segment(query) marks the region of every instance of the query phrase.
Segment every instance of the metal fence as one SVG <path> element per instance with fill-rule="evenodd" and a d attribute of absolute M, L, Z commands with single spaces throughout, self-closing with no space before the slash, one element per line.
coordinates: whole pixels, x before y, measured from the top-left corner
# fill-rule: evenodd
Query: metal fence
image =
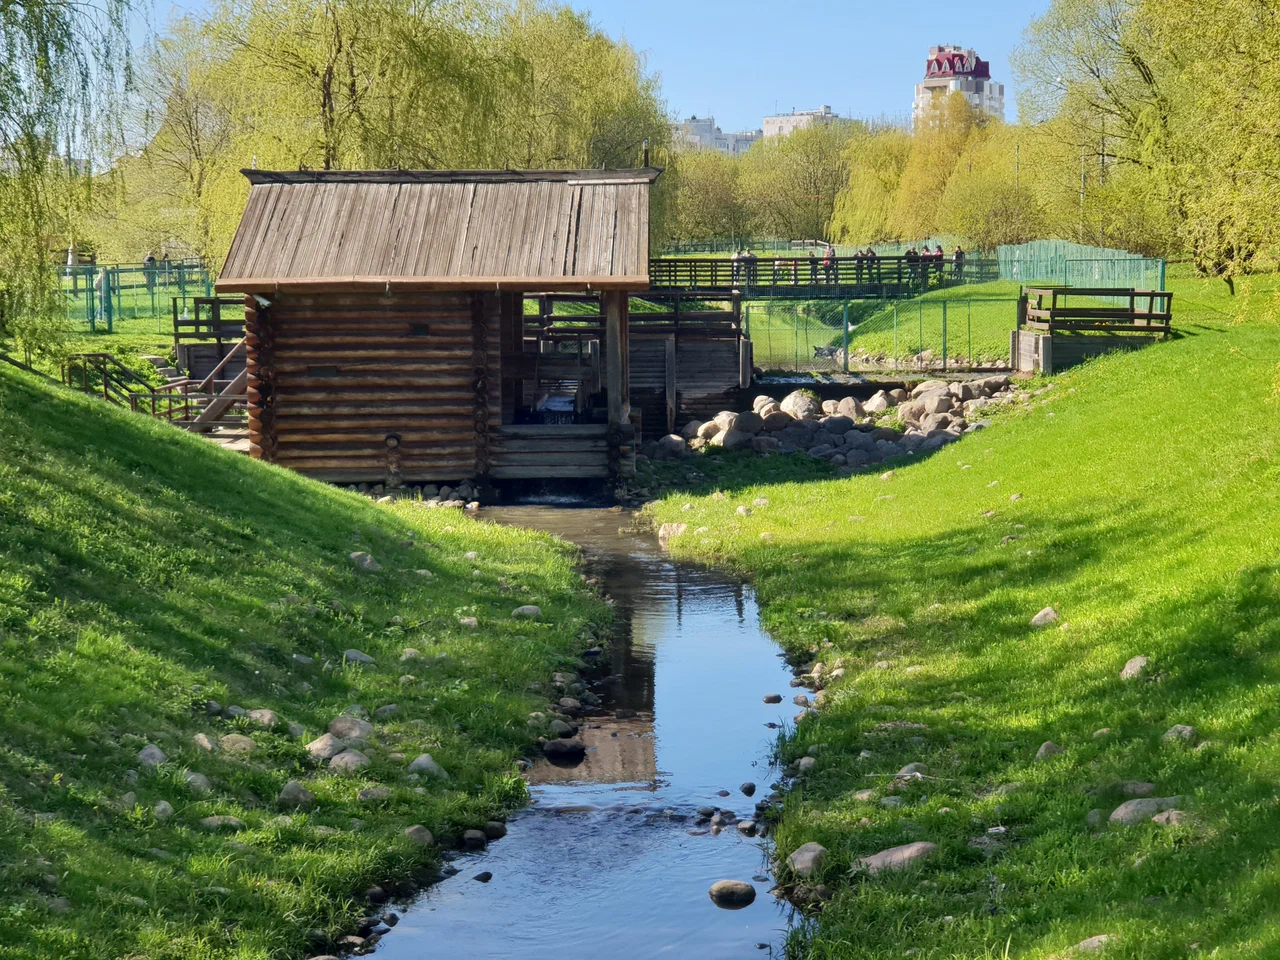
<path fill-rule="evenodd" d="M 67 266 L 54 268 L 63 293 L 67 317 L 77 329 L 93 332 L 116 332 L 161 333 L 171 327 L 173 297 L 183 301 L 211 295 L 212 277 L 204 264 L 195 260 L 157 261 L 154 265 L 122 264 Z"/>
<path fill-rule="evenodd" d="M 1024 283 L 1050 283 L 1055 285 L 1160 290 L 1165 289 L 1166 265 L 1164 259 L 1147 257 L 1125 251 L 1091 246 L 1062 241 L 1035 241 L 1027 244 L 1000 247 L 997 253 L 1000 279 Z"/>
<path fill-rule="evenodd" d="M 864 371 L 960 371 L 1010 368 L 1010 333 L 1016 326 L 1018 303 L 1017 298 L 975 298 L 971 299 L 933 299 L 902 302 L 758 301 L 743 306 L 744 334 L 753 341 L 754 366 L 766 371 L 845 373 Z"/>

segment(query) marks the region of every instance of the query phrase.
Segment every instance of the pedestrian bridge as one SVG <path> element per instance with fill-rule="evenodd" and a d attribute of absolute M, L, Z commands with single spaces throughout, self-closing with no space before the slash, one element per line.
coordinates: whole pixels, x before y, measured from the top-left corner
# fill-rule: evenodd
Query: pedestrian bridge
<path fill-rule="evenodd" d="M 688 293 L 706 297 L 737 296 L 745 300 L 757 299 L 838 300 L 911 298 L 931 290 L 992 281 L 1000 278 L 997 260 L 979 259 L 884 257 L 845 257 L 828 260 L 790 255 L 749 259 L 660 257 L 650 259 L 650 280 L 653 291 Z"/>

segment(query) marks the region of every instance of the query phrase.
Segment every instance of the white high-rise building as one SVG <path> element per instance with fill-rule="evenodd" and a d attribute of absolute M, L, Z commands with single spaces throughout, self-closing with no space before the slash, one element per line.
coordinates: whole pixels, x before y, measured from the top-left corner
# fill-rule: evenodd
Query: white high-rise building
<path fill-rule="evenodd" d="M 840 119 L 839 115 L 833 112 L 830 106 L 824 105 L 814 110 L 794 110 L 789 114 L 768 116 L 763 119 L 763 137 L 768 138 L 778 136 L 785 136 L 797 130 L 821 123 L 829 123 Z"/>
<path fill-rule="evenodd" d="M 692 116 L 683 121 L 672 125 L 673 140 L 678 148 L 705 150 L 715 150 L 730 156 L 737 157 L 746 152 L 762 135 L 761 130 L 725 134 L 716 124 L 714 117 L 702 117 Z"/>
<path fill-rule="evenodd" d="M 972 106 L 983 113 L 1004 120 L 1004 84 L 992 80 L 989 62 L 981 60 L 972 48 L 967 49 L 954 45 L 931 46 L 923 81 L 916 85 L 913 109 L 913 121 L 919 123 L 925 116 L 935 100 L 953 93 L 962 93 Z"/>

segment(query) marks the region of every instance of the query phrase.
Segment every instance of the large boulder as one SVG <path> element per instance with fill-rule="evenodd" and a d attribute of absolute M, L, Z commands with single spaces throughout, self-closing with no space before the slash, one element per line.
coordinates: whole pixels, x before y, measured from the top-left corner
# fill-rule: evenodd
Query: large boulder
<path fill-rule="evenodd" d="M 822 845 L 816 842 L 809 842 L 796 849 L 787 859 L 787 865 L 793 873 L 802 878 L 809 878 L 820 872 L 827 851 Z"/>
<path fill-rule="evenodd" d="M 709 891 L 710 898 L 718 906 L 728 909 L 738 909 L 748 906 L 754 901 L 756 894 L 755 888 L 749 883 L 741 881 L 722 880 L 713 884 Z"/>
<path fill-rule="evenodd" d="M 949 385 L 946 381 L 932 380 L 920 383 L 912 389 L 911 393 L 912 399 L 918 399 L 931 392 L 938 390 L 946 391 Z"/>
<path fill-rule="evenodd" d="M 762 407 L 768 404 L 776 402 L 773 398 L 766 395 L 758 395 L 753 402 L 752 411 L 758 413 Z"/>
<path fill-rule="evenodd" d="M 868 414 L 877 414 L 885 412 L 893 405 L 890 401 L 888 396 L 884 390 L 880 390 L 869 399 L 863 406 L 864 411 Z"/>
<path fill-rule="evenodd" d="M 932 394 L 920 399 L 923 414 L 927 416 L 951 411 L 955 405 L 954 400 L 944 392 L 940 394 Z"/>
<path fill-rule="evenodd" d="M 697 438 L 709 441 L 713 440 L 724 429 L 720 423 L 715 420 L 704 422 L 697 431 Z"/>
<path fill-rule="evenodd" d="M 328 731 L 335 737 L 343 739 L 367 739 L 373 735 L 374 727 L 369 722 L 356 717 L 343 715 L 336 718 L 329 724 Z"/>
<path fill-rule="evenodd" d="M 713 445 L 720 446 L 729 451 L 744 449 L 750 447 L 754 438 L 751 434 L 734 429 L 718 435 L 711 441 Z"/>
<path fill-rule="evenodd" d="M 786 412 L 779 409 L 768 414 L 763 417 L 763 429 L 767 432 L 775 433 L 787 429 L 795 422 L 793 417 Z"/>
<path fill-rule="evenodd" d="M 816 419 L 823 414 L 820 404 L 813 396 L 805 392 L 798 390 L 788 395 L 780 404 L 781 410 L 796 419 L 801 420 Z"/>
<path fill-rule="evenodd" d="M 692 420 L 684 426 L 681 431 L 681 437 L 685 440 L 691 440 L 696 438 L 700 435 L 699 431 L 705 423 L 699 420 Z"/>
<path fill-rule="evenodd" d="M 584 742 L 575 738 L 562 739 L 548 740 L 543 746 L 543 752 L 547 759 L 553 763 L 567 765 L 577 765 L 585 759 L 586 748 Z"/>
<path fill-rule="evenodd" d="M 928 842 L 916 842 L 884 850 L 874 855 L 858 859 L 855 865 L 873 875 L 884 872 L 903 870 L 913 866 L 934 854 L 938 849 L 936 845 Z"/>
<path fill-rule="evenodd" d="M 449 773 L 435 761 L 430 754 L 424 753 L 411 762 L 408 768 L 409 772 L 424 775 L 430 778 L 444 780 L 450 779 Z"/>
<path fill-rule="evenodd" d="M 839 402 L 835 400 L 823 400 L 821 404 L 822 413 L 828 416 L 835 415 L 838 408 Z"/>
<path fill-rule="evenodd" d="M 760 454 L 766 454 L 779 452 L 780 442 L 772 436 L 758 436 L 751 439 L 751 445 L 753 452 Z"/>
<path fill-rule="evenodd" d="M 838 402 L 836 413 L 841 416 L 856 420 L 865 416 L 865 412 L 860 402 L 855 397 L 847 397 Z"/>
<path fill-rule="evenodd" d="M 780 406 L 775 400 L 763 405 L 754 411 L 763 419 L 766 418 L 772 414 L 780 411 Z"/>
<path fill-rule="evenodd" d="M 821 430 L 831 435 L 833 439 L 841 436 L 850 430 L 855 426 L 854 420 L 849 417 L 841 415 L 831 415 L 820 421 Z"/>
<path fill-rule="evenodd" d="M 333 757 L 329 762 L 330 769 L 337 773 L 354 773 L 360 769 L 367 766 L 371 763 L 370 759 L 360 751 L 352 749 L 347 749 Z"/>
<path fill-rule="evenodd" d="M 721 426 L 721 432 L 727 432 L 735 429 L 739 414 L 732 411 L 720 411 L 713 420 Z"/>
<path fill-rule="evenodd" d="M 738 415 L 736 422 L 735 429 L 741 432 L 753 435 L 760 433 L 763 428 L 764 420 L 758 413 L 752 412 L 745 412 Z"/>
<path fill-rule="evenodd" d="M 653 459 L 661 461 L 680 459 L 686 455 L 687 449 L 684 437 L 676 434 L 670 434 L 661 438 L 656 442 Z"/>
<path fill-rule="evenodd" d="M 1164 798 L 1145 798 L 1129 800 L 1116 809 L 1109 817 L 1109 822 L 1114 825 L 1123 826 L 1133 826 L 1150 821 L 1157 814 L 1176 808 L 1180 801 L 1179 796 Z"/>

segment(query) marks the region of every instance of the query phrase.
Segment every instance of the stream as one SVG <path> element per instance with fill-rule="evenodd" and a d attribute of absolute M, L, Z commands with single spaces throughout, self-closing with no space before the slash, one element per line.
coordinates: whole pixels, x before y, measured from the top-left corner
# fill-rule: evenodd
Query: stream
<path fill-rule="evenodd" d="M 385 960 L 431 957 L 634 960 L 677 957 L 707 959 L 780 956 L 791 908 L 772 897 L 768 839 L 745 836 L 729 824 L 717 836 L 695 822 L 698 807 L 718 807 L 749 818 L 780 772 L 769 764 L 779 725 L 795 714 L 789 672 L 776 644 L 762 631 L 751 587 L 725 575 L 672 561 L 651 534 L 618 534 L 630 517 L 603 509 L 532 505 L 483 510 L 488 520 L 552 532 L 582 547 L 589 571 L 615 601 L 616 625 L 611 679 L 595 688 L 604 711 L 581 722 L 588 758 L 576 768 L 557 767 L 540 760 L 527 773 L 533 803 L 510 818 L 507 837 L 474 854 L 460 854 L 451 863 L 460 871 L 424 892 L 376 951 Z M 711 884 L 724 879 L 752 882 L 757 899 L 743 910 L 720 909 L 708 896 Z M 783 693 L 783 704 L 768 706 L 762 696 Z M 750 799 L 739 788 L 749 781 L 758 787 Z M 637 712 L 634 719 L 614 719 L 616 710 Z M 473 878 L 483 870 L 493 874 L 488 884 Z"/>

